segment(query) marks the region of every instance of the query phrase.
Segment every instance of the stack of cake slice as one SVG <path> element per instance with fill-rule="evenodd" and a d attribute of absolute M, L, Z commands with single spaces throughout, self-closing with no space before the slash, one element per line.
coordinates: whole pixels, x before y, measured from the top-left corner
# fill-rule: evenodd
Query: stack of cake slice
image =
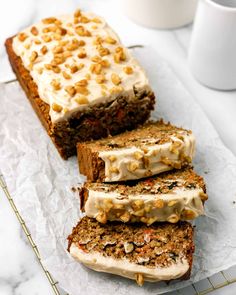
<path fill-rule="evenodd" d="M 81 208 L 86 214 L 73 230 L 72 234 L 68 238 L 69 242 L 68 250 L 74 258 L 94 270 L 116 274 L 136 280 L 139 285 L 143 284 L 144 280 L 153 282 L 163 280 L 167 281 L 175 279 L 188 279 L 191 271 L 194 248 L 193 235 L 193 227 L 188 221 L 204 214 L 204 203 L 207 199 L 205 184 L 203 178 L 197 175 L 190 166 L 194 154 L 195 140 L 191 131 L 180 128 L 159 121 L 157 122 L 150 122 L 133 131 L 129 131 L 119 135 L 97 141 L 78 144 L 78 159 L 81 172 L 85 174 L 89 181 L 80 189 Z"/>

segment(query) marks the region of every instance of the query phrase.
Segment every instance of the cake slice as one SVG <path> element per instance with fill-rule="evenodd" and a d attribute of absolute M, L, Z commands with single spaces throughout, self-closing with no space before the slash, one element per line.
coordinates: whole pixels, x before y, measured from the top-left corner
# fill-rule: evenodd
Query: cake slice
<path fill-rule="evenodd" d="M 132 129 L 145 122 L 149 117 L 154 105 L 154 94 L 150 87 L 146 74 L 140 65 L 131 54 L 121 43 L 117 35 L 102 18 L 90 13 L 77 10 L 74 14 L 47 18 L 25 29 L 15 36 L 6 40 L 6 47 L 11 65 L 22 87 L 41 121 L 62 157 L 66 159 L 70 156 L 76 154 L 76 143 L 93 139 L 97 139 Z"/>
<path fill-rule="evenodd" d="M 88 267 L 96 271 L 111 273 L 131 279 L 135 279 L 140 286 L 146 281 L 154 282 L 161 281 L 167 281 L 177 279 L 188 279 L 191 271 L 194 248 L 193 237 L 193 228 L 188 222 L 180 222 L 176 224 L 162 223 L 149 226 L 141 224 L 131 224 L 113 223 L 101 224 L 92 218 L 84 217 L 73 229 L 72 233 L 68 238 L 68 250 L 74 258 Z"/>
<path fill-rule="evenodd" d="M 134 222 L 142 222 L 149 225 L 155 222 L 164 221 L 175 223 L 181 220 L 192 220 L 200 215 L 204 214 L 204 203 L 207 198 L 206 190 L 204 181 L 202 177 L 197 175 L 191 168 L 185 168 L 183 169 L 164 173 L 158 176 L 138 181 L 131 181 L 123 183 L 85 183 L 80 192 L 81 208 L 87 216 L 95 218 L 102 223 L 109 221 Z"/>
<path fill-rule="evenodd" d="M 157 122 L 150 122 L 135 130 L 126 132 L 122 134 L 104 139 L 85 143 L 78 143 L 77 148 L 78 161 L 81 173 L 87 176 L 88 181 L 113 182 L 131 180 L 143 178 L 173 169 L 180 169 L 191 162 L 195 151 L 195 139 L 192 132 L 172 125 L 161 120 Z"/>

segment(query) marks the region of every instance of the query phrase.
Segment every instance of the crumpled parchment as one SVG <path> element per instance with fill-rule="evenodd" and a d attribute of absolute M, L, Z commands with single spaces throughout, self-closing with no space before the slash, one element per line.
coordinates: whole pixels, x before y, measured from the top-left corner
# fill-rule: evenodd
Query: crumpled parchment
<path fill-rule="evenodd" d="M 195 235 L 196 247 L 193 269 L 191 279 L 186 282 L 171 283 L 169 286 L 164 283 L 146 283 L 141 289 L 132 281 L 117 276 L 95 272 L 74 261 L 67 252 L 67 238 L 80 216 L 79 201 L 70 188 L 84 181 L 84 177 L 79 174 L 75 156 L 67 161 L 61 159 L 51 141 L 44 130 L 17 82 L 0 85 L 0 120 L 1 124 L 0 133 L 0 167 L 4 175 L 10 191 L 18 209 L 26 223 L 40 252 L 43 264 L 59 282 L 61 287 L 65 289 L 71 295 L 84 294 L 95 295 L 99 294 L 110 295 L 111 291 L 118 295 L 129 294 L 143 295 L 148 294 L 159 294 L 185 286 L 232 266 L 236 264 L 236 236 L 235 232 L 236 216 L 236 207 L 233 202 L 236 198 L 236 159 L 233 155 L 223 144 L 215 130 L 203 112 L 175 76 L 166 63 L 161 60 L 153 49 L 149 48 L 134 50 L 137 57 L 147 71 L 152 86 L 157 96 L 157 107 L 152 117 L 157 118 L 163 117 L 167 121 L 193 130 L 197 140 L 197 149 L 194 165 L 198 173 L 205 177 L 209 199 L 206 204 L 206 216 L 197 218 Z"/>

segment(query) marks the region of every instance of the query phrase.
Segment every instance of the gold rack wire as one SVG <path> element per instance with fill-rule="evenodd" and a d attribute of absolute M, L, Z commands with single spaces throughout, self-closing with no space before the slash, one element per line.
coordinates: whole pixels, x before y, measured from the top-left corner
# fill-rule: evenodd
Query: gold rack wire
<path fill-rule="evenodd" d="M 54 280 L 48 270 L 46 269 L 42 263 L 39 251 L 36 244 L 35 244 L 24 220 L 21 216 L 10 194 L 5 181 L 2 173 L 0 171 L 0 187 L 1 187 L 11 206 L 29 242 L 47 278 L 53 290 L 55 295 L 61 295 L 61 294 L 58 288 L 58 282 Z M 208 283 L 208 287 L 203 290 L 199 291 L 197 285 L 199 283 L 195 283 L 191 285 L 192 289 L 192 291 L 191 295 L 204 295 L 209 293 L 215 290 L 220 289 L 226 286 L 236 282 L 236 278 L 230 279 L 227 278 L 226 274 L 222 271 L 219 273 L 223 279 L 223 282 L 216 284 L 212 281 L 212 277 L 206 279 L 207 283 Z M 178 294 L 182 294 L 181 289 L 176 291 Z M 68 295 L 70 294 L 65 294 Z"/>

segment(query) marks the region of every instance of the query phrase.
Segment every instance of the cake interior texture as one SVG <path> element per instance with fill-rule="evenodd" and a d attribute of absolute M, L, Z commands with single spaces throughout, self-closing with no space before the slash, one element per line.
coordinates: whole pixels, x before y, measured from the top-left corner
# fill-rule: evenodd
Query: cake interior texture
<path fill-rule="evenodd" d="M 180 222 L 176 224 L 165 223 L 155 224 L 148 226 L 139 223 L 133 224 L 125 224 L 113 222 L 112 223 L 102 224 L 91 218 L 85 217 L 74 228 L 72 233 L 68 238 L 68 251 L 81 262 L 96 270 L 109 272 L 125 276 L 136 280 L 140 273 L 146 281 L 157 281 L 161 279 L 169 280 L 178 278 L 187 279 L 190 273 L 192 264 L 192 256 L 194 251 L 193 236 L 193 228 L 188 222 Z"/>

